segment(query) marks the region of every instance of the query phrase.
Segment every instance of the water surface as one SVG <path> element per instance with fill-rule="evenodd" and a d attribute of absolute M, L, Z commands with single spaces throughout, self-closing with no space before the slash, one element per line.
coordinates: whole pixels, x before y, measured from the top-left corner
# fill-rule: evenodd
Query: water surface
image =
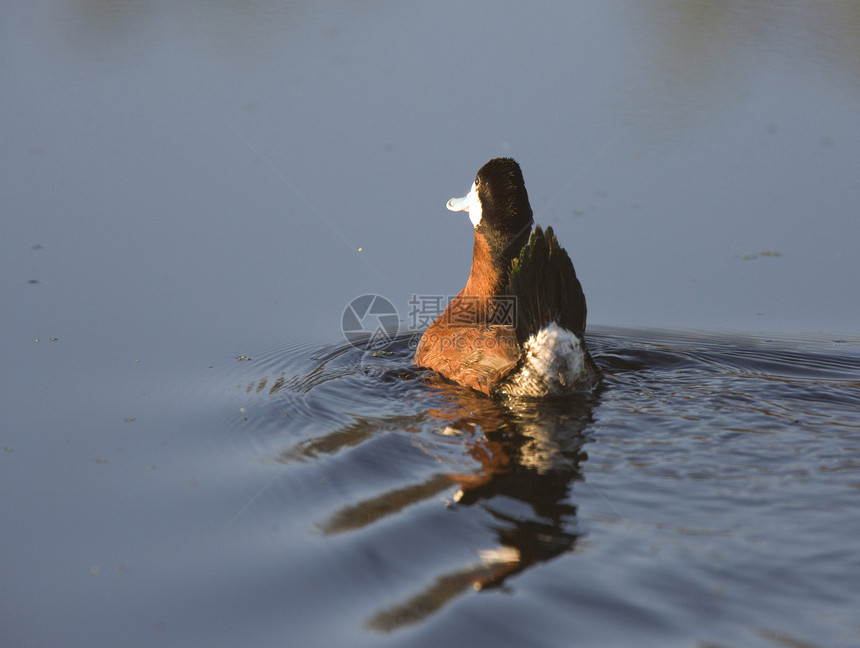
<path fill-rule="evenodd" d="M 454 3 L 48 0 L 4 3 L 0 12 L 0 332 L 0 513 L 0 644 L 14 646 L 530 645 L 857 646 L 858 339 L 859 15 L 854 2 L 652 0 L 606 2 Z M 495 155 L 513 155 L 522 165 L 538 223 L 552 226 L 573 259 L 588 296 L 592 348 L 608 375 L 597 393 L 561 403 L 498 405 L 420 373 L 409 363 L 412 296 L 445 298 L 463 287 L 471 251 L 471 225 L 444 209 L 445 200 L 466 191 L 477 168 Z M 373 292 L 394 304 L 406 333 L 376 357 L 343 343 L 341 315 L 351 299 Z"/>

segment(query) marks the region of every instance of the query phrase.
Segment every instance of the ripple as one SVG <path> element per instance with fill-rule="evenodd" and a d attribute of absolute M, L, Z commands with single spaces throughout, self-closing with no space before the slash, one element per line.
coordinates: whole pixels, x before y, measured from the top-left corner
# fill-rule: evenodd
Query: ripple
<path fill-rule="evenodd" d="M 618 609 L 636 608 L 642 600 L 659 600 L 666 614 L 652 613 L 656 622 L 670 626 L 678 607 L 648 584 L 670 581 L 705 606 L 701 591 L 713 572 L 702 565 L 720 564 L 722 586 L 740 609 L 766 597 L 782 563 L 773 555 L 756 549 L 761 543 L 781 547 L 797 564 L 812 565 L 798 581 L 822 588 L 821 579 L 839 569 L 813 550 L 822 534 L 841 546 L 860 533 L 860 524 L 844 515 L 855 503 L 860 463 L 860 344 L 857 340 L 798 339 L 707 333 L 597 328 L 589 335 L 589 347 L 607 375 L 597 391 L 556 402 L 499 403 L 411 366 L 415 335 L 402 335 L 381 353 L 346 345 L 284 345 L 236 366 L 245 416 L 236 438 L 259 463 L 259 481 L 233 526 L 258 524 L 263 536 L 288 521 L 292 531 L 278 531 L 291 547 L 300 535 L 307 558 L 318 564 L 334 545 L 348 559 L 340 578 L 347 597 L 361 599 L 375 578 L 387 584 L 366 614 L 364 628 L 391 634 L 444 613 L 476 592 L 518 586 L 517 574 L 530 573 L 531 582 L 545 583 L 559 565 L 579 570 L 557 595 L 579 601 L 615 598 Z M 618 566 L 612 584 L 601 582 L 601 560 Z M 758 564 L 750 564 L 749 547 L 755 547 Z M 298 569 L 302 552 L 290 558 Z"/>

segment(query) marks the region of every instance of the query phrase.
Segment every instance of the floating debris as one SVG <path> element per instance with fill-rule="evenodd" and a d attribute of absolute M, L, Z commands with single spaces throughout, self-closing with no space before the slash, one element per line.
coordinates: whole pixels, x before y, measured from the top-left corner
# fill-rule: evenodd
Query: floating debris
<path fill-rule="evenodd" d="M 782 256 L 782 253 L 775 251 L 760 251 L 750 254 L 740 254 L 737 258 L 744 260 L 749 260 L 754 259 L 760 257 L 778 257 Z"/>

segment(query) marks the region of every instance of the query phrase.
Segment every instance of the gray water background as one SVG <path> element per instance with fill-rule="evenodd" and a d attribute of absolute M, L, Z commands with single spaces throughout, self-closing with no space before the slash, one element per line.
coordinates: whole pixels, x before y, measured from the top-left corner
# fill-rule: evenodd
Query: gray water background
<path fill-rule="evenodd" d="M 219 624 L 205 632 L 212 610 L 227 607 L 231 589 L 211 573 L 215 564 L 230 576 L 230 543 L 205 544 L 273 477 L 263 469 L 242 480 L 267 454 L 223 437 L 237 422 L 226 416 L 224 392 L 249 383 L 231 375 L 233 358 L 294 342 L 339 343 L 343 307 L 358 294 L 379 293 L 395 304 L 407 325 L 411 295 L 454 295 L 464 283 L 472 248 L 469 221 L 444 209 L 446 198 L 465 193 L 478 167 L 494 155 L 514 155 L 522 165 L 538 223 L 552 225 L 573 259 L 587 294 L 591 325 L 707 330 L 718 339 L 736 331 L 786 333 L 800 345 L 857 339 L 860 153 L 860 12 L 855 2 L 740 2 L 414 3 L 70 1 L 6 2 L 0 10 L 0 295 L 0 397 L 5 415 L 0 493 L 3 515 L 0 615 L 12 645 L 53 645 L 67 633 L 96 645 L 110 645 L 101 610 L 114 588 L 129 604 L 109 611 L 111 628 L 137 627 L 140 646 L 171 631 L 157 600 L 181 612 L 192 598 L 181 585 L 206 583 L 217 606 L 199 602 L 184 617 L 194 639 L 172 637 L 177 646 L 221 638 Z M 349 636 L 352 621 L 301 615 L 303 637 L 327 627 Z M 202 495 L 195 485 L 238 471 L 237 479 Z M 290 537 L 298 556 L 315 551 L 314 538 Z M 240 622 L 232 631 L 253 645 L 254 635 Z M 147 582 L 131 586 L 122 577 L 146 571 Z M 311 569 L 294 577 L 301 587 L 319 576 Z M 261 619 L 286 612 L 259 604 Z"/>

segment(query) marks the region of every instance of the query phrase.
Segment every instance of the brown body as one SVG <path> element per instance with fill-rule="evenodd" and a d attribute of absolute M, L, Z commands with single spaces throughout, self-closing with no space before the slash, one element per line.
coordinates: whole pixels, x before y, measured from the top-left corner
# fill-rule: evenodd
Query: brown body
<path fill-rule="evenodd" d="M 449 379 L 489 395 L 492 388 L 517 366 L 522 352 L 513 326 L 489 325 L 493 299 L 507 288 L 508 276 L 494 264 L 490 247 L 484 236 L 476 233 L 470 274 L 466 285 L 425 332 L 416 351 L 414 364 L 432 369 Z"/>
<path fill-rule="evenodd" d="M 569 257 L 559 245 L 550 227 L 545 233 L 538 226 L 532 234 L 532 212 L 519 166 L 512 159 L 498 158 L 481 167 L 469 195 L 449 201 L 448 208 L 457 211 L 468 211 L 474 226 L 474 243 L 471 269 L 466 285 L 424 333 L 414 356 L 414 364 L 434 370 L 448 379 L 488 395 L 500 394 L 538 396 L 591 388 L 599 377 L 599 371 L 590 358 L 583 339 L 586 315 L 585 298 Z M 554 324 L 564 330 L 564 335 L 553 339 L 547 352 L 532 346 L 535 334 Z M 499 319 L 499 304 L 512 304 L 512 317 Z M 565 353 L 574 353 L 573 360 L 567 363 Z"/>

